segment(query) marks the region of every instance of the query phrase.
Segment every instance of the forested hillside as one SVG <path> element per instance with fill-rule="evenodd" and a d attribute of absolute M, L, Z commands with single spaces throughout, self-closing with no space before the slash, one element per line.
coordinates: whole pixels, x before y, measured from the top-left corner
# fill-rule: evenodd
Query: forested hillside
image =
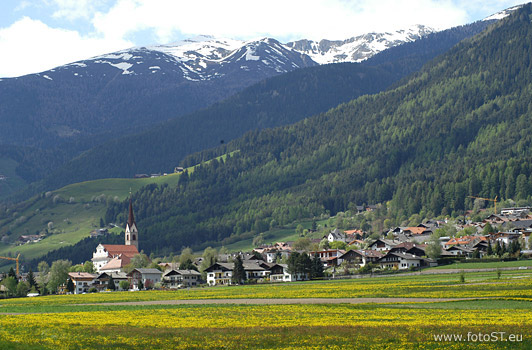
<path fill-rule="evenodd" d="M 219 240 L 248 231 L 260 232 L 268 227 L 327 212 L 333 214 L 358 204 L 390 201 L 390 215 L 396 224 L 416 212 L 425 216 L 461 214 L 471 202 L 467 195 L 506 198 L 528 198 L 532 193 L 532 171 L 530 154 L 532 107 L 532 69 L 531 65 L 532 9 L 530 3 L 505 20 L 472 39 L 463 42 L 425 67 L 402 85 L 390 91 L 360 98 L 317 116 L 286 127 L 252 132 L 218 149 L 214 153 L 240 150 L 223 162 L 213 162 L 198 169 L 189 176 L 184 176 L 176 188 L 151 186 L 141 191 L 134 197 L 139 227 L 143 230 L 142 245 L 147 252 L 164 253 L 177 250 L 184 246 Z M 106 217 L 107 221 L 125 211 L 125 203 L 111 206 Z M 207 155 L 198 154 L 191 158 L 191 162 Z"/>
<path fill-rule="evenodd" d="M 479 22 L 432 34 L 420 40 L 389 49 L 360 64 L 350 63 L 328 65 L 302 69 L 263 81 L 226 100 L 201 111 L 159 125 L 141 134 L 118 138 L 95 148 L 56 170 L 38 189 L 45 190 L 60 187 L 69 183 L 108 177 L 131 177 L 136 173 L 169 172 L 189 154 L 213 147 L 241 136 L 247 131 L 273 127 L 290 124 L 309 116 L 317 114 L 362 95 L 376 93 L 384 90 L 406 76 L 420 69 L 423 64 L 449 49 L 461 40 L 478 33 L 487 26 L 488 22 Z"/>

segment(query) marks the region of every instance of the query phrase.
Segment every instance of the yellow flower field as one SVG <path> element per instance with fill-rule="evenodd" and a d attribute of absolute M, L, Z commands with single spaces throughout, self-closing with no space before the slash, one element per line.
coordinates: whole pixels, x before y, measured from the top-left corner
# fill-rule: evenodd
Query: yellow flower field
<path fill-rule="evenodd" d="M 507 278 L 495 279 L 496 272 L 488 274 L 467 274 L 466 278 L 468 282 L 464 284 L 458 283 L 458 277 L 454 275 L 392 277 L 382 278 L 310 282 L 302 283 L 290 283 L 259 285 L 250 285 L 231 287 L 226 286 L 218 287 L 194 288 L 189 290 L 167 291 L 132 292 L 121 292 L 78 295 L 57 296 L 6 300 L 0 303 L 6 305 L 44 305 L 117 302 L 128 301 L 172 300 L 201 299 L 272 299 L 295 298 L 351 298 L 374 297 L 439 298 L 518 298 L 532 300 L 532 274 L 528 272 L 522 272 L 526 278 L 516 278 L 511 274 L 506 274 Z"/>
<path fill-rule="evenodd" d="M 417 276 L 267 285 L 255 285 L 170 291 L 122 292 L 0 300 L 0 349 L 271 349 L 532 349 L 532 279 L 530 274 L 505 274 L 501 279 L 495 279 L 493 274 L 467 274 L 467 283 L 459 285 L 455 276 Z M 355 298 L 358 297 L 390 298 L 386 304 L 316 304 L 260 305 L 256 304 L 156 305 L 112 305 L 113 302 L 198 299 L 246 299 L 324 298 Z M 435 299 L 429 303 L 397 303 L 392 299 L 398 297 Z M 438 302 L 442 298 L 472 298 L 464 301 Z M 450 339 L 442 336 L 463 337 Z M 515 342 L 509 335 L 518 337 Z"/>
<path fill-rule="evenodd" d="M 409 309 L 362 305 L 319 305 L 220 305 L 184 306 L 143 310 L 95 311 L 14 315 L 0 316 L 0 345 L 7 344 L 14 347 L 48 349 L 91 349 L 108 348 L 133 349 L 144 348 L 159 349 L 274 348 L 287 346 L 293 348 L 327 348 L 394 349 L 398 348 L 437 349 L 443 344 L 433 341 L 433 335 L 442 333 L 523 332 L 523 341 L 516 346 L 531 344 L 532 313 L 528 309 L 514 310 L 460 310 L 413 308 Z M 467 348 L 488 349 L 505 348 L 505 343 L 445 343 L 446 348 Z"/>

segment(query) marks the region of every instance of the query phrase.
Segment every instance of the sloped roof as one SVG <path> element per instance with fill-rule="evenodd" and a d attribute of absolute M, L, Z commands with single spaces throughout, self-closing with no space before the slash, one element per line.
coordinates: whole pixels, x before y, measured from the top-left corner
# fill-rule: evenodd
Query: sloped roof
<path fill-rule="evenodd" d="M 69 272 L 68 275 L 71 279 L 75 280 L 76 279 L 94 279 L 99 276 L 97 276 L 97 275 L 85 272 Z"/>
<path fill-rule="evenodd" d="M 403 242 L 393 247 L 392 250 L 397 249 L 404 248 L 407 250 L 409 250 L 415 247 L 423 250 L 426 248 L 426 244 L 421 244 L 413 242 Z"/>
<path fill-rule="evenodd" d="M 177 270 L 173 269 L 164 273 L 163 277 L 169 276 L 172 275 L 194 275 L 198 276 L 202 274 L 201 273 L 197 271 L 193 270 Z"/>
<path fill-rule="evenodd" d="M 114 269 L 120 269 L 131 262 L 131 258 L 125 255 L 121 254 L 117 256 L 116 256 L 100 269 L 100 271 L 102 271 Z"/>
<path fill-rule="evenodd" d="M 129 276 L 133 271 L 137 271 L 141 273 L 142 274 L 161 274 L 163 273 L 159 270 L 154 268 L 137 268 L 128 274 Z"/>
<path fill-rule="evenodd" d="M 347 230 L 343 232 L 347 235 L 354 235 L 356 234 L 363 235 L 364 232 L 363 231 L 358 229 L 353 229 L 355 230 Z"/>
<path fill-rule="evenodd" d="M 420 235 L 427 232 L 429 232 L 431 231 L 427 228 L 423 226 L 420 227 L 418 226 L 414 227 L 408 227 L 403 230 L 404 231 L 409 231 L 413 234 L 416 235 Z"/>
<path fill-rule="evenodd" d="M 124 256 L 127 256 L 131 258 L 136 255 L 139 254 L 137 247 L 133 245 L 121 245 L 101 244 L 108 253 L 109 257 L 113 257 L 117 256 L 121 254 Z"/>

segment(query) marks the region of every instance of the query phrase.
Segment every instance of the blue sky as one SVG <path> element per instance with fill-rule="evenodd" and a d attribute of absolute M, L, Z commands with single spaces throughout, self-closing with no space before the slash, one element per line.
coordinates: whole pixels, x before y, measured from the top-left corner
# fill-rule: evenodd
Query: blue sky
<path fill-rule="evenodd" d="M 134 46 L 168 43 L 203 34 L 236 39 L 247 40 L 268 36 L 286 42 L 303 38 L 314 39 L 343 39 L 373 31 L 379 32 L 405 28 L 411 25 L 422 24 L 439 29 L 443 29 L 479 20 L 499 11 L 527 1 L 471 0 L 467 1 L 443 0 L 273 0 L 266 1 L 248 0 L 29 0 L 0 0 L 0 77 L 10 77 L 43 71 L 67 63 Z"/>

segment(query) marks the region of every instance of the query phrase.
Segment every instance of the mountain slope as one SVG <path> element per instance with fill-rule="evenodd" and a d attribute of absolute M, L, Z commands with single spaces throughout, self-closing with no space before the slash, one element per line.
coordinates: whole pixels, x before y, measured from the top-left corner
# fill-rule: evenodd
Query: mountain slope
<path fill-rule="evenodd" d="M 47 148 L 55 147 L 59 143 L 72 140 L 82 136 L 96 135 L 109 132 L 127 134 L 147 125 L 191 112 L 230 95 L 260 80 L 298 68 L 317 65 L 306 56 L 286 48 L 272 38 L 247 43 L 233 50 L 221 60 L 202 61 L 197 65 L 191 65 L 191 61 L 157 50 L 145 48 L 136 48 L 105 55 L 59 67 L 39 74 L 28 75 L 23 77 L 0 80 L 0 97 L 3 102 L 0 108 L 0 144 L 26 145 Z"/>
<path fill-rule="evenodd" d="M 52 175 L 42 189 L 57 188 L 71 181 L 75 182 L 91 179 L 109 177 L 131 177 L 136 173 L 168 172 L 181 162 L 186 155 L 219 145 L 221 140 L 226 142 L 243 135 L 246 131 L 273 127 L 294 123 L 306 117 L 323 112 L 335 106 L 364 94 L 377 93 L 420 68 L 425 62 L 446 51 L 461 40 L 480 32 L 489 23 L 479 22 L 470 25 L 454 28 L 430 35 L 420 40 L 387 50 L 360 64 L 348 63 L 321 66 L 299 70 L 261 82 L 226 100 L 199 112 L 169 121 L 138 135 L 120 138 L 93 149 L 70 162 Z"/>
<path fill-rule="evenodd" d="M 394 90 L 372 96 L 365 96 L 320 115 L 291 126 L 251 133 L 224 147 L 240 151 L 223 162 L 214 162 L 198 169 L 175 188 L 144 189 L 136 195 L 135 202 L 139 212 L 139 226 L 143 229 L 146 240 L 142 243 L 146 250 L 161 253 L 177 250 L 182 246 L 205 244 L 250 231 L 260 232 L 266 226 L 286 223 L 298 218 L 317 216 L 327 212 L 333 214 L 357 204 L 391 201 L 390 213 L 398 222 L 421 210 L 428 215 L 460 213 L 471 204 L 467 194 L 491 197 L 525 199 L 532 195 L 531 139 L 532 99 L 532 22 L 532 5 L 526 5 L 498 25 L 474 38 L 463 42 L 426 66 L 416 75 Z M 125 203 L 113 205 L 108 211 L 109 216 L 126 211 Z"/>

